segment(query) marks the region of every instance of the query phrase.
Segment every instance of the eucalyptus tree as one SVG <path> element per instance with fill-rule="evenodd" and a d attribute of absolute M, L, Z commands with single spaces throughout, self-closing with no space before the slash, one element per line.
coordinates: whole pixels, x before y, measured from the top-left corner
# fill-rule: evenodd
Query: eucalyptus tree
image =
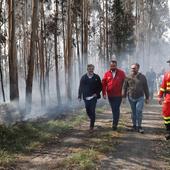
<path fill-rule="evenodd" d="M 36 51 L 37 32 L 38 24 L 38 11 L 39 1 L 37 0 L 32 0 L 32 17 L 31 32 L 30 49 L 29 53 L 28 62 L 28 70 L 26 82 L 26 111 L 28 114 L 31 110 L 32 100 L 32 87 L 33 83 L 34 67 L 34 62 Z"/>
<path fill-rule="evenodd" d="M 10 89 L 10 100 L 13 101 L 18 101 L 19 99 L 18 79 L 18 75 L 17 58 L 16 44 L 15 29 L 15 0 L 8 0 L 8 12 L 9 18 L 8 25 L 9 43 L 8 47 L 9 65 L 9 71 Z"/>
<path fill-rule="evenodd" d="M 142 66 L 147 69 L 152 66 L 153 67 L 157 68 L 156 64 L 160 63 L 162 57 L 166 58 L 168 54 L 167 53 L 168 47 L 167 49 L 169 43 L 166 37 L 165 36 L 166 33 L 170 27 L 170 20 L 169 13 L 168 0 L 163 0 L 149 1 L 142 0 L 138 1 L 135 1 L 135 7 L 136 21 L 135 25 L 136 49 L 136 54 L 135 52 L 136 57 L 140 55 Z M 153 64 L 153 56 L 155 61 Z"/>
<path fill-rule="evenodd" d="M 128 3 L 125 3 L 125 1 L 119 0 L 114 0 L 114 2 L 112 8 L 112 16 L 113 20 L 111 22 L 111 28 L 110 33 L 111 31 L 110 43 L 112 44 L 111 49 L 112 47 L 112 53 L 116 54 L 118 60 L 126 59 L 123 57 L 125 57 L 124 54 L 132 53 L 135 47 L 134 40 L 135 39 L 134 34 L 134 30 L 135 18 L 133 14 L 133 3 L 132 1 L 128 1 Z"/>
<path fill-rule="evenodd" d="M 4 77 L 3 76 L 3 72 L 2 69 L 3 71 L 2 58 L 2 45 L 6 42 L 6 38 L 3 33 L 2 28 L 3 23 L 4 25 L 3 21 L 4 23 L 2 11 L 3 10 L 2 7 L 2 2 L 4 1 L 1 1 L 0 4 L 0 19 L 1 17 L 0 22 L 0 74 L 1 86 L 3 98 L 4 103 L 6 99 L 5 98 L 4 84 L 3 81 Z"/>

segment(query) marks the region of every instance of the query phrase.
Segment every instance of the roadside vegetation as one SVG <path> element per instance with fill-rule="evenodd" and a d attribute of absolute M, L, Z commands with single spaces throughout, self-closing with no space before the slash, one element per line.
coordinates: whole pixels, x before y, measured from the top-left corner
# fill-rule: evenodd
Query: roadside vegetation
<path fill-rule="evenodd" d="M 86 117 L 84 113 L 82 113 L 82 114 L 70 117 L 67 117 L 63 120 L 54 120 L 34 122 L 23 122 L 17 123 L 14 125 L 9 126 L 1 125 L 0 128 L 0 164 L 1 166 L 8 165 L 14 163 L 16 154 L 24 154 L 29 153 L 47 143 L 54 138 L 60 138 L 61 135 L 68 133 L 72 130 L 74 126 L 78 126 L 81 122 L 86 120 Z"/>
<path fill-rule="evenodd" d="M 111 126 L 111 121 L 105 120 L 103 116 L 107 115 L 106 111 L 108 111 L 108 105 L 104 105 L 97 108 L 96 113 L 98 120 L 101 115 L 101 124 L 98 122 L 96 129 L 93 133 L 89 133 L 88 128 L 88 123 L 86 115 L 84 109 L 80 110 L 72 115 L 64 116 L 60 119 L 56 120 L 39 120 L 35 122 L 21 122 L 11 126 L 0 125 L 0 168 L 8 169 L 12 168 L 17 169 L 18 163 L 22 157 L 26 157 L 33 154 L 38 152 L 41 155 L 43 155 L 41 148 L 46 149 L 50 158 L 50 150 L 54 148 L 56 153 L 59 151 L 64 154 L 58 154 L 58 157 L 54 158 L 54 160 L 59 157 L 61 158 L 52 165 L 53 169 L 67 170 L 68 169 L 81 170 L 94 169 L 100 169 L 100 167 L 102 160 L 107 159 L 110 155 L 114 156 L 123 136 L 126 135 L 126 130 L 127 120 L 129 116 L 129 110 L 126 106 L 122 108 L 122 112 L 118 130 L 116 131 L 112 131 Z M 159 141 L 154 141 L 154 149 L 156 153 L 155 157 L 170 163 L 170 152 L 169 154 L 170 142 L 163 140 Z M 164 132 L 160 132 L 156 132 L 161 134 Z"/>
<path fill-rule="evenodd" d="M 85 110 L 80 110 L 79 114 L 75 114 L 71 116 L 67 116 L 59 120 L 44 120 L 33 122 L 25 122 L 17 123 L 14 125 L 8 127 L 3 125 L 0 126 L 0 167 L 15 167 L 16 162 L 16 158 L 20 155 L 20 156 L 28 155 L 36 150 L 40 150 L 42 147 L 46 147 L 50 142 L 58 140 L 63 140 L 61 139 L 70 135 L 71 138 L 71 133 L 74 133 L 75 128 L 79 129 L 83 123 L 86 124 L 87 116 L 86 118 Z M 100 159 L 104 157 L 109 153 L 114 151 L 115 147 L 118 143 L 117 139 L 121 133 L 117 132 L 112 132 L 111 128 L 107 126 L 105 127 L 100 127 L 96 129 L 94 133 L 90 134 L 88 131 L 88 129 L 84 131 L 86 139 L 81 139 L 83 140 L 83 144 L 77 147 L 74 147 L 74 143 L 70 144 L 66 143 L 61 144 L 73 149 L 69 155 L 63 159 L 58 163 L 57 168 L 64 169 L 68 169 L 72 166 L 72 169 L 92 169 L 98 166 Z M 103 112 L 107 109 L 107 106 L 103 106 L 97 109 L 97 113 L 99 114 Z"/>

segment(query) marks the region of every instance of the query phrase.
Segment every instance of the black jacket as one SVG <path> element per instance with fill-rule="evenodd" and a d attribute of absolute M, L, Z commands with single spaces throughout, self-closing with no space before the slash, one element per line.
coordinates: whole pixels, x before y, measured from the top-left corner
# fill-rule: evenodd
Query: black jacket
<path fill-rule="evenodd" d="M 83 96 L 84 101 L 86 97 L 89 97 L 93 95 L 93 94 L 97 94 L 97 96 L 98 100 L 101 96 L 100 97 L 100 93 L 102 89 L 102 85 L 100 77 L 96 74 L 93 74 L 95 75 L 91 78 L 88 77 L 86 73 L 85 75 L 83 75 L 80 81 L 78 96 L 78 98 L 82 98 L 82 94 Z"/>

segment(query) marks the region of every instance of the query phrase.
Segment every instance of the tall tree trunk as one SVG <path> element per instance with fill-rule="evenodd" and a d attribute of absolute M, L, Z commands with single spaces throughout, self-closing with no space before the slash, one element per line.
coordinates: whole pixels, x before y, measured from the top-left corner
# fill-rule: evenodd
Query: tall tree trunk
<path fill-rule="evenodd" d="M 63 0 L 61 5 L 62 11 L 62 29 L 63 43 L 63 54 L 65 51 L 65 27 L 64 24 L 65 26 L 64 18 L 65 20 L 64 15 L 64 6 L 63 2 L 64 4 Z"/>
<path fill-rule="evenodd" d="M 45 108 L 46 104 L 46 100 L 45 87 L 45 63 L 44 59 L 45 61 L 44 46 L 44 36 L 45 38 L 44 31 L 45 31 L 44 28 L 44 19 L 45 21 L 44 14 L 44 5 L 43 7 L 44 1 L 42 1 L 41 4 L 41 24 L 40 39 L 39 45 L 40 49 L 39 47 L 40 64 L 40 85 L 41 101 L 41 107 L 44 108 Z"/>
<path fill-rule="evenodd" d="M 103 12 L 103 55 L 105 63 L 106 65 L 106 50 L 105 46 L 106 42 L 106 32 L 105 29 L 106 31 L 105 24 L 105 18 L 106 20 L 104 11 Z M 103 10 L 105 9 L 105 0 L 103 0 L 102 4 L 103 2 Z"/>
<path fill-rule="evenodd" d="M 109 61 L 109 51 L 108 44 L 109 46 L 108 38 L 109 34 L 108 33 L 109 30 L 108 25 L 108 0 L 106 0 L 106 8 L 105 6 L 106 10 L 106 16 L 105 20 L 106 24 L 106 30 L 105 28 L 106 34 L 105 32 L 106 38 L 106 48 L 105 46 L 106 50 L 106 60 L 107 58 L 106 63 L 110 62 Z"/>
<path fill-rule="evenodd" d="M 27 0 L 25 0 L 24 10 L 22 12 L 24 17 L 23 18 L 22 22 L 24 35 L 24 39 L 23 46 L 24 46 L 23 50 L 23 54 L 24 68 L 24 75 L 25 81 L 26 83 L 27 69 L 27 64 L 26 59 L 28 55 L 28 51 L 27 46 L 28 48 L 27 44 L 28 46 L 28 39 L 26 35 L 27 30 L 28 32 L 27 25 L 27 19 L 28 21 L 27 16 Z"/>
<path fill-rule="evenodd" d="M 77 53 L 78 63 L 79 77 L 82 75 L 82 67 L 81 62 L 80 51 L 79 42 L 79 38 L 78 25 L 78 17 L 77 15 L 76 26 L 76 37 L 77 49 Z"/>
<path fill-rule="evenodd" d="M 85 69 L 88 62 L 88 26 L 90 23 L 88 22 L 90 22 L 88 17 L 89 13 L 89 0 L 84 0 L 84 39 L 83 46 L 84 44 L 83 53 L 85 67 Z"/>
<path fill-rule="evenodd" d="M 81 9 L 82 7 L 81 14 L 81 51 L 82 65 L 81 63 L 83 72 L 85 71 L 85 67 L 84 54 L 84 0 L 82 0 L 82 5 Z"/>
<path fill-rule="evenodd" d="M 151 48 L 151 30 L 152 32 L 151 28 L 153 17 L 153 0 L 150 0 L 150 5 L 149 18 L 148 33 L 148 37 L 147 35 L 148 41 L 147 45 L 148 43 L 148 54 L 147 57 L 148 55 L 147 60 L 148 58 L 147 62 L 150 67 L 150 62 Z"/>
<path fill-rule="evenodd" d="M 37 33 L 36 31 L 38 26 L 38 2 L 40 1 L 36 0 L 32 0 L 33 7 L 32 18 L 32 23 L 31 28 L 32 26 L 31 34 L 30 47 L 30 51 L 28 61 L 28 73 L 26 81 L 26 112 L 29 113 L 31 112 L 32 98 L 32 88 L 33 82 L 34 66 L 35 50 L 36 45 Z"/>
<path fill-rule="evenodd" d="M 71 85 L 72 73 L 72 0 L 68 1 L 68 6 L 67 23 L 67 31 L 66 48 L 65 65 L 65 74 L 66 86 L 67 98 L 70 102 L 71 101 L 72 95 Z"/>
<path fill-rule="evenodd" d="M 81 54 L 82 58 L 83 72 L 86 70 L 86 66 L 88 62 L 88 26 L 90 23 L 88 16 L 89 16 L 89 0 L 82 0 L 82 4 L 80 5 L 82 5 L 81 16 Z"/>
<path fill-rule="evenodd" d="M 145 29 L 144 26 L 142 32 L 143 30 L 143 39 L 142 44 L 144 45 L 142 45 L 143 59 L 143 65 L 145 65 L 145 41 L 144 36 L 145 38 L 144 31 Z M 144 4 L 144 0 L 142 0 L 141 4 L 142 2 L 142 23 L 145 23 L 145 17 Z"/>
<path fill-rule="evenodd" d="M 16 48 L 15 31 L 15 0 L 8 0 L 9 10 L 9 42 L 9 52 L 8 50 L 9 58 L 9 71 L 10 89 L 10 100 L 13 101 L 15 101 L 14 100 L 18 102 L 19 98 L 18 79 L 17 60 Z"/>
<path fill-rule="evenodd" d="M 46 23 L 44 11 L 43 10 L 44 22 L 44 33 L 45 37 L 44 42 L 44 51 L 45 57 L 44 55 L 45 59 L 45 83 L 44 81 L 45 86 L 44 90 L 45 90 L 44 94 L 49 97 L 49 76 L 48 72 L 49 74 L 48 69 L 48 59 L 47 44 L 47 37 L 46 36 L 47 32 L 45 31 L 47 31 L 46 27 Z"/>
<path fill-rule="evenodd" d="M 3 98 L 4 103 L 5 101 L 5 94 L 4 89 L 3 76 L 2 68 L 2 64 L 1 63 L 2 63 L 1 59 L 2 61 L 1 57 L 2 57 L 1 45 L 0 43 L 0 74 L 1 86 Z M 0 3 L 0 16 L 2 16 L 2 0 Z M 2 32 L 1 25 L 0 27 L 0 34 Z"/>
<path fill-rule="evenodd" d="M 1 59 L 1 45 L 0 48 L 0 74 L 1 86 L 3 98 L 4 103 L 6 101 L 5 98 L 5 93 L 4 89 L 3 76 L 2 68 Z"/>
<path fill-rule="evenodd" d="M 99 32 L 100 38 L 99 53 L 99 58 L 100 56 L 101 63 L 104 63 L 103 50 L 103 22 L 104 18 L 102 16 L 102 11 L 100 11 L 100 16 L 99 20 L 100 26 Z M 104 0 L 99 0 L 99 2 L 102 6 L 103 1 Z"/>
<path fill-rule="evenodd" d="M 50 61 L 51 59 L 50 54 L 51 56 L 50 51 L 49 53 L 46 57 L 46 77 L 45 75 L 46 79 L 46 87 L 48 98 L 50 98 L 50 91 L 49 86 L 50 78 L 49 80 L 50 66 Z"/>
<path fill-rule="evenodd" d="M 59 76 L 58 61 L 58 40 L 57 33 L 58 27 L 57 29 L 58 23 L 58 3 L 56 0 L 56 26 L 54 36 L 55 53 L 55 63 L 56 77 L 56 85 L 57 97 L 58 105 L 62 104 L 61 103 L 61 96 L 60 91 L 59 80 Z"/>

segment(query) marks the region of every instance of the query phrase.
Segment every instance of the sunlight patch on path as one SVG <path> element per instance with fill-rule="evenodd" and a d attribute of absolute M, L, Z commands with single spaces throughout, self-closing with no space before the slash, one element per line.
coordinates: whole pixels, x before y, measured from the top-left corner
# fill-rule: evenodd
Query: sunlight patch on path
<path fill-rule="evenodd" d="M 142 125 L 144 130 L 145 130 L 144 134 L 139 134 L 141 133 L 135 132 L 125 131 L 123 136 L 119 138 L 120 142 L 120 143 L 117 147 L 117 151 L 112 154 L 106 158 L 101 162 L 102 169 L 113 170 L 166 170 L 170 169 L 169 167 L 168 169 L 168 163 L 161 159 L 160 158 L 156 151 L 159 146 L 159 142 L 163 141 L 164 139 L 164 130 L 163 123 L 161 115 L 161 107 L 158 105 L 147 105 L 147 106 L 144 110 L 144 117 Z M 129 112 L 124 112 L 127 113 L 122 116 L 127 118 L 126 119 L 126 123 L 125 121 L 127 127 L 132 125 L 131 120 L 131 113 Z"/>

